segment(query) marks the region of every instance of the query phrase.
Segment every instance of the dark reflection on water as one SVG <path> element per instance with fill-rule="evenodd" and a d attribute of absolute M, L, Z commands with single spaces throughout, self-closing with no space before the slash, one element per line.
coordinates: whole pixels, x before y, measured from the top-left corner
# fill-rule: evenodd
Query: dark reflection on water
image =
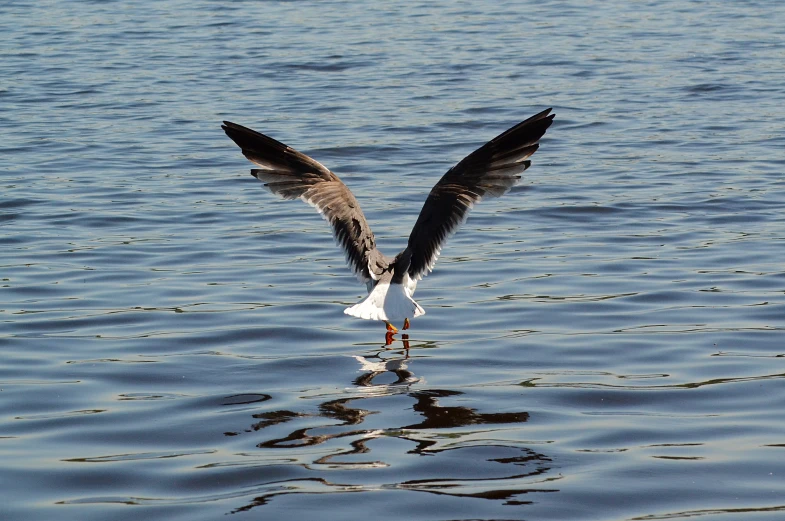
<path fill-rule="evenodd" d="M 407 426 L 403 428 L 420 429 L 418 428 L 431 429 L 448 428 L 471 425 L 480 424 L 521 423 L 528 420 L 529 414 L 525 412 L 517 413 L 494 413 L 486 414 L 478 413 L 474 410 L 466 407 L 443 407 L 438 405 L 438 397 L 458 396 L 464 393 L 456 391 L 444 390 L 425 390 L 412 393 L 409 395 L 417 400 L 413 407 L 414 410 L 422 414 L 425 418 L 422 423 Z"/>
<path fill-rule="evenodd" d="M 529 447 L 490 442 L 461 442 L 461 428 L 480 425 L 511 426 L 529 421 L 529 412 L 483 413 L 469 407 L 440 405 L 439 398 L 459 398 L 464 392 L 452 390 L 411 387 L 421 382 L 411 368 L 417 359 L 411 357 L 409 335 L 403 335 L 404 350 L 385 347 L 374 355 L 354 356 L 363 371 L 351 384 L 364 392 L 362 396 L 330 400 L 320 403 L 316 415 L 286 410 L 277 410 L 251 414 L 255 420 L 245 432 L 264 434 L 264 429 L 306 417 L 313 426 L 294 429 L 287 436 L 266 440 L 257 444 L 258 449 L 287 451 L 324 444 L 345 438 L 349 447 L 317 457 L 304 465 L 317 474 L 321 468 L 333 470 L 396 468 L 402 454 L 374 451 L 373 442 L 384 438 L 400 440 L 411 446 L 405 453 L 426 459 L 419 465 L 410 463 L 396 473 L 396 481 L 379 483 L 372 487 L 423 492 L 447 496 L 496 500 L 508 506 L 530 504 L 531 500 L 523 500 L 518 497 L 535 492 L 559 492 L 554 488 L 538 486 L 520 486 L 523 479 L 536 478 L 537 483 L 552 481 L 546 477 L 552 468 L 552 458 Z M 347 479 L 339 483 L 324 477 L 307 478 L 268 482 L 261 486 L 269 491 L 254 498 L 249 504 L 233 509 L 232 514 L 265 505 L 276 496 L 299 493 L 360 492 L 373 490 L 361 481 L 354 483 Z M 420 422 L 382 428 L 360 428 L 374 410 L 361 408 L 365 400 L 373 400 L 375 408 L 384 408 L 384 397 L 409 397 L 411 409 L 423 418 Z M 428 478 L 416 477 L 423 473 L 422 463 L 427 466 Z M 373 383 L 390 376 L 391 383 Z M 237 395 L 225 399 L 237 403 L 252 403 L 237 401 Z M 451 439 L 449 448 L 440 439 Z M 321 435 L 314 431 L 333 431 Z M 439 434 L 441 430 L 449 431 L 443 437 Z"/>

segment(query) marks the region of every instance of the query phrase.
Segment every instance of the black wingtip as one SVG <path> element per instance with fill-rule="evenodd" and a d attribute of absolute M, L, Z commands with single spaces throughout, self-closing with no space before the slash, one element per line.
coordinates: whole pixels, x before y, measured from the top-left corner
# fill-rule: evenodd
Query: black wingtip
<path fill-rule="evenodd" d="M 258 134 L 256 131 L 230 121 L 223 121 L 221 127 L 228 136 L 234 139 L 233 135 L 234 136 L 240 136 L 244 134 L 249 134 L 253 135 Z"/>
<path fill-rule="evenodd" d="M 551 112 L 554 108 L 550 107 L 531 117 L 526 120 L 528 122 L 532 122 L 542 120 L 547 120 L 550 122 L 552 122 L 556 114 Z"/>

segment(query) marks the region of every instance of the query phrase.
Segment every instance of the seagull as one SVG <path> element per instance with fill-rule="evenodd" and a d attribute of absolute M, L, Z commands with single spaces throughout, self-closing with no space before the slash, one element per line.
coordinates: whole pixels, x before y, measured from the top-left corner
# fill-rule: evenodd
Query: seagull
<path fill-rule="evenodd" d="M 403 330 L 410 327 L 410 319 L 423 315 L 426 311 L 412 298 L 418 282 L 432 270 L 445 243 L 467 218 L 469 210 L 484 198 L 499 198 L 511 189 L 531 163 L 529 159 L 538 149 L 540 139 L 552 123 L 554 116 L 549 108 L 510 128 L 467 156 L 444 174 L 431 190 L 410 233 L 407 246 L 392 259 L 377 249 L 375 238 L 356 198 L 336 174 L 314 159 L 270 137 L 235 123 L 225 121 L 221 128 L 241 149 L 244 156 L 260 167 L 251 170 L 251 175 L 261 181 L 270 192 L 286 200 L 300 199 L 314 207 L 331 226 L 336 241 L 343 249 L 349 266 L 359 280 L 367 285 L 368 297 L 343 311 L 347 314 L 362 319 L 384 321 L 389 334 L 399 331 L 392 323 L 403 321 Z"/>

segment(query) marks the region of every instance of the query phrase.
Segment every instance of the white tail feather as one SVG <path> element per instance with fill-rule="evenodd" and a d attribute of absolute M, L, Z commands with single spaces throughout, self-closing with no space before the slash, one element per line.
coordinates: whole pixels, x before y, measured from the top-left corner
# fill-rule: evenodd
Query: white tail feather
<path fill-rule="evenodd" d="M 360 318 L 371 320 L 398 321 L 408 318 L 414 318 L 426 313 L 409 295 L 402 284 L 378 283 L 365 300 L 355 305 L 345 309 L 344 313 Z"/>

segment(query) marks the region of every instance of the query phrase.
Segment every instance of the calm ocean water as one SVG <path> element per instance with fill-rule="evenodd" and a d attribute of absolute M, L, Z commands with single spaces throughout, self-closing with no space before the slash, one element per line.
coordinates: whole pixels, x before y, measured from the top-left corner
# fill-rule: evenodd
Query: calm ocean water
<path fill-rule="evenodd" d="M 0 516 L 4 520 L 273 519 L 366 520 L 785 520 L 785 68 L 785 4 L 778 2 L 345 2 L 168 2 L 18 1 L 0 3 Z M 558 115 L 520 184 L 507 197 L 479 204 L 416 293 L 427 314 L 413 322 L 407 352 L 401 338 L 385 349 L 383 326 L 342 314 L 365 293 L 348 270 L 325 222 L 306 204 L 276 200 L 247 174 L 251 166 L 219 128 L 223 118 L 253 127 L 309 154 L 339 173 L 360 201 L 383 251 L 392 255 L 402 247 L 429 189 L 449 167 L 499 132 L 549 106 Z"/>

